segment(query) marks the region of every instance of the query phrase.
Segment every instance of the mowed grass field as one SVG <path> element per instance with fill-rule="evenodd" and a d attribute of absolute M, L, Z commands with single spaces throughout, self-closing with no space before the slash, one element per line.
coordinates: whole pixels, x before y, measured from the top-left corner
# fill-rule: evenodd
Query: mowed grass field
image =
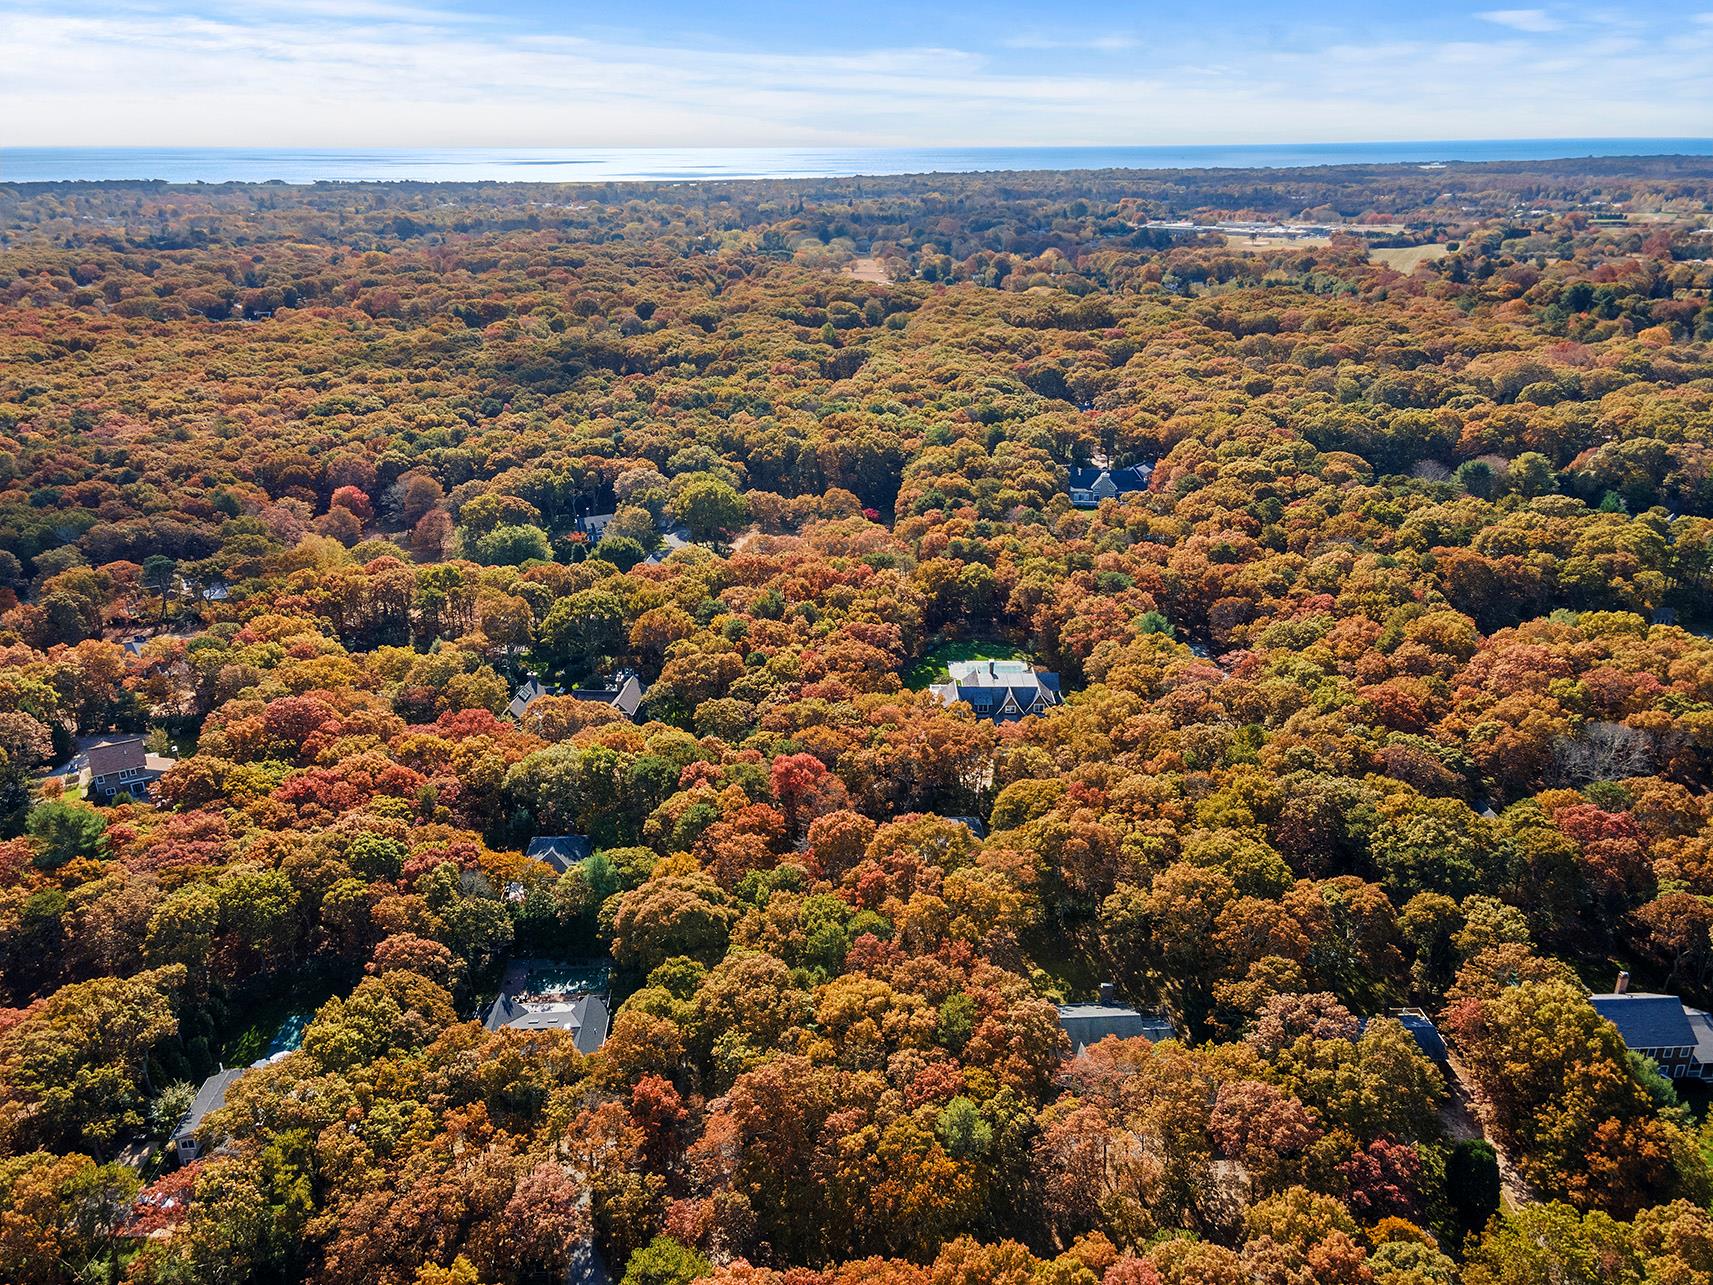
<path fill-rule="evenodd" d="M 903 679 L 906 689 L 920 691 L 947 676 L 947 666 L 954 661 L 1018 659 L 1027 661 L 1032 659 L 1027 652 L 1008 643 L 991 641 L 951 640 L 937 644 L 904 670 Z"/>
<path fill-rule="evenodd" d="M 1449 252 L 1446 244 L 1427 244 L 1418 246 L 1370 249 L 1369 254 L 1370 261 L 1384 264 L 1403 274 L 1410 274 L 1420 264 L 1444 257 Z"/>

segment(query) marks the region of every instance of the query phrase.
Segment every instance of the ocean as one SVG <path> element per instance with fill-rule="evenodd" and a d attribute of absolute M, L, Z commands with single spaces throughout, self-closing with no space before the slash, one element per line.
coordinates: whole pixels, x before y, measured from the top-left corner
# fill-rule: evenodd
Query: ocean
<path fill-rule="evenodd" d="M 1713 139 L 1612 138 L 1576 139 L 1181 146 L 967 148 L 445 148 L 441 149 L 341 148 L 311 149 L 20 147 L 0 148 L 0 183 L 149 179 L 175 183 L 364 181 L 549 182 L 686 181 L 1035 170 L 1296 167 L 1353 164 L 1467 162 L 1640 155 L 1713 155 Z"/>

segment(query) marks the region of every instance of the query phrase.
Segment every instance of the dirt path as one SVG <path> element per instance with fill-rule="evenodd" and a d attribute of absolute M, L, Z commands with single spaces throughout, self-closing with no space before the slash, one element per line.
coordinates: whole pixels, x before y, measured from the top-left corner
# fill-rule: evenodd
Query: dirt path
<path fill-rule="evenodd" d="M 1504 1148 L 1496 1139 L 1488 1125 L 1489 1106 L 1474 1089 L 1461 1063 L 1453 1056 L 1449 1061 L 1449 1098 L 1439 1111 L 1439 1117 L 1447 1135 L 1455 1140 L 1482 1139 L 1492 1146 L 1495 1153 L 1501 1182 L 1502 1202 L 1506 1208 L 1514 1209 L 1539 1202 L 1539 1197 L 1517 1171 Z"/>

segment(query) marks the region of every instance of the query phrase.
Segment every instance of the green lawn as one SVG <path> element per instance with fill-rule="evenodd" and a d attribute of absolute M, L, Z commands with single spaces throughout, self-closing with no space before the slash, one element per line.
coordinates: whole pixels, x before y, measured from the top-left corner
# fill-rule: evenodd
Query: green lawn
<path fill-rule="evenodd" d="M 926 689 L 929 685 L 946 677 L 948 664 L 954 661 L 1032 659 L 1027 652 L 1011 644 L 998 641 L 964 640 L 952 640 L 938 643 L 904 670 L 903 681 L 908 689 L 918 691 Z"/>

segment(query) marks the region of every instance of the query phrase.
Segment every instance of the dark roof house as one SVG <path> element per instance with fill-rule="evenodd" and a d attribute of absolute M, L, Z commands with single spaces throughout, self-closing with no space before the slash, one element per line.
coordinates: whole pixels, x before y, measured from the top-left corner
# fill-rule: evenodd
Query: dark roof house
<path fill-rule="evenodd" d="M 1680 999 L 1670 995 L 1638 992 L 1591 995 L 1590 1002 L 1601 1015 L 1613 1023 L 1629 1048 L 1639 1052 L 1693 1045 L 1694 1039 L 1685 1009 Z"/>
<path fill-rule="evenodd" d="M 146 798 L 150 785 L 177 762 L 168 756 L 147 753 L 142 737 L 131 736 L 106 739 L 90 744 L 85 752 L 87 766 L 79 777 L 91 801 L 109 803 L 124 794 L 137 799 Z"/>
<path fill-rule="evenodd" d="M 1074 467 L 1069 470 L 1067 489 L 1073 506 L 1090 508 L 1097 507 L 1102 500 L 1147 489 L 1153 468 L 1145 464 L 1129 468 L 1117 469 L 1094 467 Z"/>
<path fill-rule="evenodd" d="M 1611 1022 L 1628 1049 L 1656 1061 L 1662 1073 L 1673 1079 L 1686 1078 L 1713 1079 L 1713 1017 L 1701 1010 L 1688 1007 L 1675 995 L 1628 991 L 1628 973 L 1621 973 L 1614 992 L 1590 995 L 1589 1001 L 1599 1014 Z"/>
<path fill-rule="evenodd" d="M 579 1052 L 588 1054 L 600 1049 L 608 1033 L 610 1014 L 605 1000 L 601 995 L 578 995 L 500 996 L 489 1008 L 483 1017 L 483 1026 L 490 1031 L 505 1029 L 530 1030 L 562 1030 L 570 1033 Z"/>
<path fill-rule="evenodd" d="M 1169 1020 L 1162 1016 L 1143 1013 L 1133 1008 L 1116 1004 L 1113 984 L 1104 983 L 1098 1003 L 1059 1005 L 1058 1023 L 1068 1036 L 1074 1054 L 1079 1054 L 1086 1048 L 1109 1036 L 1125 1039 L 1141 1037 L 1154 1042 L 1176 1038 L 1176 1034 Z"/>
<path fill-rule="evenodd" d="M 948 666 L 948 680 L 930 686 L 929 691 L 944 704 L 967 703 L 977 715 L 998 722 L 1014 721 L 1031 714 L 1039 714 L 1062 703 L 1059 675 L 1037 669 L 1024 660 L 976 660 L 951 662 Z"/>
<path fill-rule="evenodd" d="M 531 840 L 525 851 L 526 856 L 545 863 L 561 874 L 568 872 L 572 867 L 587 859 L 593 852 L 592 841 L 586 835 L 560 835 L 556 836 L 538 836 Z"/>
<path fill-rule="evenodd" d="M 1449 1068 L 1449 1052 L 1444 1040 L 1433 1021 L 1421 1009 L 1399 1009 L 1390 1014 L 1391 1018 L 1399 1023 L 1411 1037 L 1420 1052 L 1442 1069 Z M 1359 1031 L 1365 1030 L 1371 1019 L 1363 1018 L 1358 1023 Z"/>
<path fill-rule="evenodd" d="M 226 1094 L 231 1084 L 244 1073 L 245 1068 L 224 1068 L 206 1079 L 199 1088 L 188 1111 L 179 1123 L 170 1139 L 180 1163 L 188 1163 L 196 1159 L 201 1151 L 201 1144 L 194 1134 L 207 1116 L 224 1105 Z"/>
<path fill-rule="evenodd" d="M 597 685 L 575 688 L 566 694 L 580 700 L 599 702 L 608 705 L 628 718 L 634 719 L 642 705 L 645 689 L 638 674 L 627 670 L 619 673 Z"/>
<path fill-rule="evenodd" d="M 591 544 L 599 542 L 604 536 L 606 528 L 616 516 L 615 512 L 588 513 L 577 520 L 577 527 L 587 538 Z"/>

